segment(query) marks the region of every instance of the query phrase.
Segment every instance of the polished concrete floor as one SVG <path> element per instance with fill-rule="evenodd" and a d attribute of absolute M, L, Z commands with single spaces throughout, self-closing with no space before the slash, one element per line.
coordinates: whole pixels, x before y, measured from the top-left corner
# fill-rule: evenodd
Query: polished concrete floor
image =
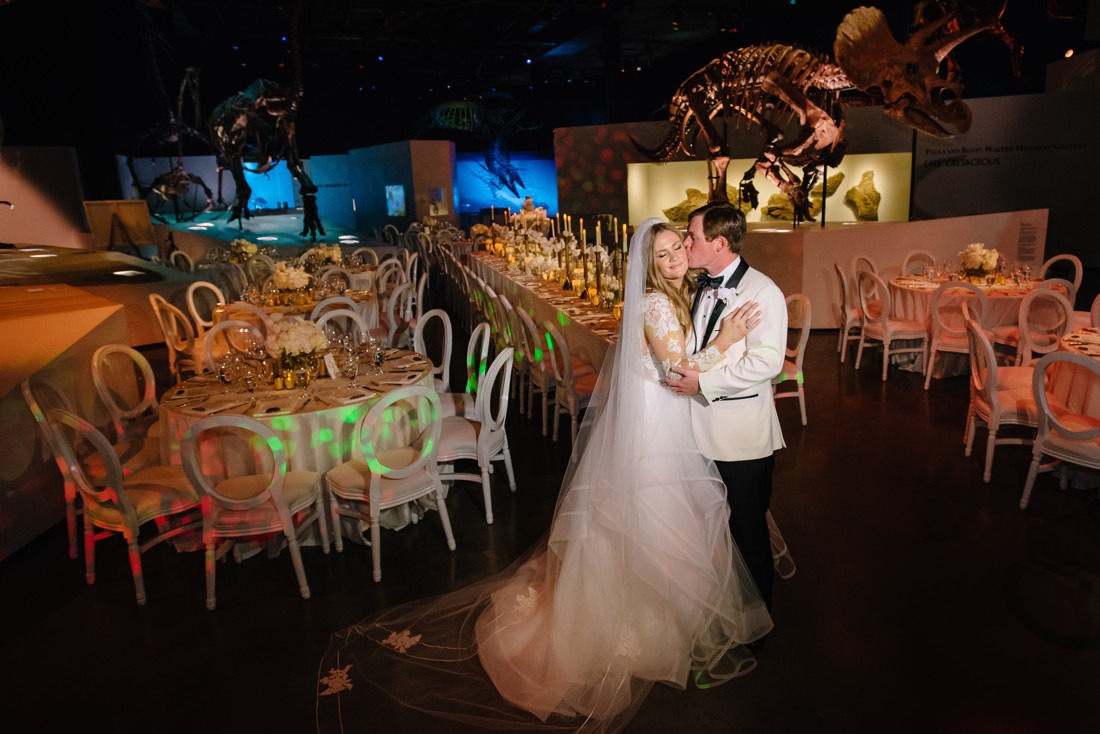
<path fill-rule="evenodd" d="M 967 398 L 966 378 L 940 379 L 925 393 L 919 375 L 893 370 L 884 384 L 873 362 L 858 372 L 837 360 L 834 332 L 816 332 L 810 340 L 806 365 L 809 426 L 799 424 L 797 400 L 779 402 L 788 448 L 778 453 L 773 509 L 798 565 L 797 574 L 775 588 L 775 628 L 752 674 L 717 689 L 680 691 L 658 685 L 629 729 L 633 734 L 695 732 L 1094 732 L 1100 730 L 1100 508 L 1096 489 L 1059 491 L 1053 476 L 1042 476 L 1028 511 L 1017 507 L 1030 453 L 1020 446 L 998 446 L 991 484 L 981 482 L 983 448 L 967 460 L 961 441 Z M 354 545 L 325 557 L 317 547 L 303 550 L 312 598 L 300 599 L 288 556 L 258 557 L 218 567 L 218 609 L 204 609 L 203 557 L 157 546 L 144 558 L 148 605 L 137 607 L 122 542 L 100 543 L 97 583 L 85 585 L 82 560 L 68 559 L 63 523 L 0 563 L 4 731 L 69 731 L 99 721 L 113 732 L 311 732 L 314 728 L 314 695 L 318 664 L 331 634 L 374 609 L 456 588 L 504 567 L 546 530 L 569 451 L 568 439 L 554 443 L 512 405 L 508 425 L 519 489 L 511 495 L 500 473 L 494 480 L 495 524 L 485 526 L 478 491 L 457 489 L 448 500 L 459 548 L 447 552 L 437 516 L 404 531 L 383 533 L 383 582 L 371 581 L 369 550 Z M 410 731 L 458 731 L 451 723 L 408 719 Z M 56 476 L 41 477 L 41 491 L 61 491 Z M 163 352 L 153 348 L 148 353 L 163 379 Z"/>

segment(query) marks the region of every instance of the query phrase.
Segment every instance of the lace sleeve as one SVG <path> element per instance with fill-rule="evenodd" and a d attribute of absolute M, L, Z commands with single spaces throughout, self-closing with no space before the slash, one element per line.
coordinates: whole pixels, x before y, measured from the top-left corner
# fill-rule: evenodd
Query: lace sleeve
<path fill-rule="evenodd" d="M 723 360 L 726 356 L 717 347 L 711 344 L 701 351 L 691 355 L 686 360 L 686 364 L 692 368 L 701 371 L 706 371 Z"/>
<path fill-rule="evenodd" d="M 670 302 L 665 295 L 658 293 L 648 293 L 643 300 L 644 325 L 646 339 L 663 373 L 667 373 L 686 356 L 684 334 Z"/>

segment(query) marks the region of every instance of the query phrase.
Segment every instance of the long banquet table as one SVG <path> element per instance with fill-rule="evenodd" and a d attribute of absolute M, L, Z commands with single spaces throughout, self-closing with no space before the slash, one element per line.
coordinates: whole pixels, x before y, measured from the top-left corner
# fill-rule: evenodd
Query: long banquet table
<path fill-rule="evenodd" d="M 513 307 L 525 309 L 537 325 L 548 319 L 561 329 L 573 355 L 590 363 L 598 371 L 601 367 L 611 342 L 617 338 L 618 323 L 611 314 L 592 306 L 590 302 L 582 301 L 573 291 L 563 291 L 559 285 L 545 281 L 540 277 L 509 271 L 507 260 L 482 251 L 469 253 L 468 263 L 471 270 L 496 292 L 505 295 Z"/>

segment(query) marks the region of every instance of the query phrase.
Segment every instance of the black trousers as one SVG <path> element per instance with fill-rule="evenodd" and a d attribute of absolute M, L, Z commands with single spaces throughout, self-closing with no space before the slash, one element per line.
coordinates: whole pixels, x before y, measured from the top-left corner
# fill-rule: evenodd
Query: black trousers
<path fill-rule="evenodd" d="M 727 489 L 727 498 L 731 511 L 729 526 L 733 540 L 736 544 L 769 610 L 772 608 L 772 593 L 774 582 L 774 572 L 769 533 L 766 516 L 770 503 L 774 455 L 763 458 L 743 461 L 715 461 Z"/>

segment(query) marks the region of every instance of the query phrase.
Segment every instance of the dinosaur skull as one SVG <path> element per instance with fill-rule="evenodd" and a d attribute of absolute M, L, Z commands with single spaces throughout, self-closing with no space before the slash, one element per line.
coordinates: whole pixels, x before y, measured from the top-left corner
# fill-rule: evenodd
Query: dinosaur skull
<path fill-rule="evenodd" d="M 912 35 L 904 45 L 898 43 L 891 33 L 883 13 L 876 8 L 859 7 L 849 13 L 838 27 L 834 50 L 837 61 L 853 84 L 862 90 L 878 87 L 883 96 L 886 114 L 912 127 L 937 137 L 948 137 L 957 132 L 966 132 L 971 124 L 971 109 L 961 100 L 962 84 L 950 83 L 938 74 L 940 64 L 950 51 L 961 42 L 985 29 L 984 25 L 936 38 L 935 33 L 953 17 L 948 15 L 920 29 Z"/>

